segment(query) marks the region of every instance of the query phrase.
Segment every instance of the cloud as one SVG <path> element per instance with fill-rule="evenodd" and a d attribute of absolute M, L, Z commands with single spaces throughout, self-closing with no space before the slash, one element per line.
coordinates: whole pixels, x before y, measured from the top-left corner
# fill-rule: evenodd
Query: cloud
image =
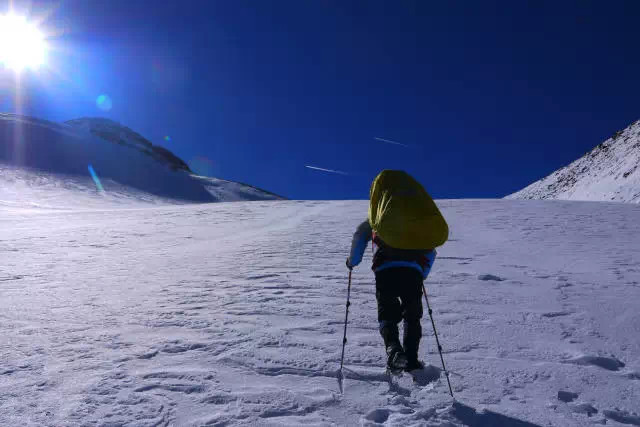
<path fill-rule="evenodd" d="M 331 173 L 343 175 L 350 175 L 347 173 L 342 171 L 327 169 L 313 166 L 307 165 L 305 165 L 305 167 L 310 169 L 315 170 Z"/>
<path fill-rule="evenodd" d="M 374 137 L 375 140 L 386 143 L 390 144 L 397 145 L 409 148 L 411 146 L 402 143 L 386 139 L 377 137 Z"/>

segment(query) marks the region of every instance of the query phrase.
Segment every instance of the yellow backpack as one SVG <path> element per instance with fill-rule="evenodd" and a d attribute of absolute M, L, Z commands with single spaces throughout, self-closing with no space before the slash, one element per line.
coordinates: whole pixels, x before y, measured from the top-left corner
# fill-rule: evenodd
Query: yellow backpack
<path fill-rule="evenodd" d="M 373 181 L 370 192 L 369 222 L 374 232 L 385 244 L 398 249 L 433 249 L 447 242 L 449 230 L 446 222 L 435 203 L 420 183 L 404 171 L 384 170 Z"/>

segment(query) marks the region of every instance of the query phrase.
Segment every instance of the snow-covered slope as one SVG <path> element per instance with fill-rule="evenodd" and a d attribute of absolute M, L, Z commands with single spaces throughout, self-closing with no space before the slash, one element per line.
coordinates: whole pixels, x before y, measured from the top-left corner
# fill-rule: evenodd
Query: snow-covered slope
<path fill-rule="evenodd" d="M 184 162 L 164 148 L 155 146 L 133 131 L 114 122 L 103 119 L 81 119 L 62 124 L 58 124 L 23 116 L 0 114 L 0 205 L 20 205 L 56 207 L 98 207 L 106 204 L 177 203 L 281 199 L 274 194 L 238 183 L 194 176 Z M 89 165 L 94 170 L 104 191 L 100 191 L 89 171 Z"/>
<path fill-rule="evenodd" d="M 599 145 L 586 155 L 565 167 L 556 171 L 547 177 L 530 185 L 522 190 L 506 197 L 512 199 L 550 199 L 629 202 L 640 203 L 640 120 L 636 122 Z"/>
<path fill-rule="evenodd" d="M 640 426 L 640 244 L 640 206 L 629 204 L 533 201 L 486 200 L 482 201 L 443 201 L 439 203 L 451 226 L 451 239 L 442 249 L 426 284 L 457 401 L 452 406 L 427 315 L 423 320 L 424 337 L 420 355 L 430 366 L 413 381 L 403 376 L 391 387 L 384 373 L 385 356 L 378 330 L 370 250 L 353 275 L 347 348 L 345 394 L 339 395 L 336 374 L 339 364 L 347 286 L 344 262 L 353 230 L 366 215 L 367 202 L 270 202 L 169 206 L 132 209 L 46 211 L 0 207 L 0 426 L 125 425 L 148 426 L 254 425 L 541 426 Z"/>
<path fill-rule="evenodd" d="M 171 169 L 178 170 L 191 171 L 186 163 L 168 150 L 159 146 L 155 146 L 149 141 L 134 131 L 111 120 L 102 118 L 82 118 L 64 122 L 68 125 L 92 134 L 110 142 L 134 148 L 144 153 L 160 162 L 167 164 Z"/>

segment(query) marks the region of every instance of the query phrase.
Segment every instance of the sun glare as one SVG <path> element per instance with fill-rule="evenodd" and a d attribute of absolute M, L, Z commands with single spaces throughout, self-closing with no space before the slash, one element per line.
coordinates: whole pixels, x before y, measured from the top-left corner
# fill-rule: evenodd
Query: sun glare
<path fill-rule="evenodd" d="M 34 24 L 28 22 L 26 18 L 11 14 L 7 15 L 0 15 L 0 63 L 18 73 L 26 68 L 36 69 L 45 63 L 45 59 L 47 46 L 43 35 Z"/>

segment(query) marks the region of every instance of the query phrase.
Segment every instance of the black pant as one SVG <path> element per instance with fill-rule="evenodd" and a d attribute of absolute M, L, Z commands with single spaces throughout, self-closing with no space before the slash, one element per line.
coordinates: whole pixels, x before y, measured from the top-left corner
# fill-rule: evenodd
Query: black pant
<path fill-rule="evenodd" d="M 418 270 L 410 267 L 399 267 L 386 269 L 376 273 L 376 296 L 378 307 L 378 322 L 392 322 L 397 323 L 404 319 L 409 322 L 414 321 L 419 321 L 422 317 L 423 313 L 422 300 L 422 276 Z"/>
<path fill-rule="evenodd" d="M 403 348 L 409 358 L 417 358 L 419 344 L 422 334 L 420 320 L 423 314 L 422 297 L 422 290 L 423 278 L 418 270 L 410 267 L 395 267 L 376 272 L 376 295 L 378 310 L 378 320 L 380 324 L 380 330 L 387 346 L 393 345 L 394 337 L 398 337 L 397 324 L 404 319 Z"/>

